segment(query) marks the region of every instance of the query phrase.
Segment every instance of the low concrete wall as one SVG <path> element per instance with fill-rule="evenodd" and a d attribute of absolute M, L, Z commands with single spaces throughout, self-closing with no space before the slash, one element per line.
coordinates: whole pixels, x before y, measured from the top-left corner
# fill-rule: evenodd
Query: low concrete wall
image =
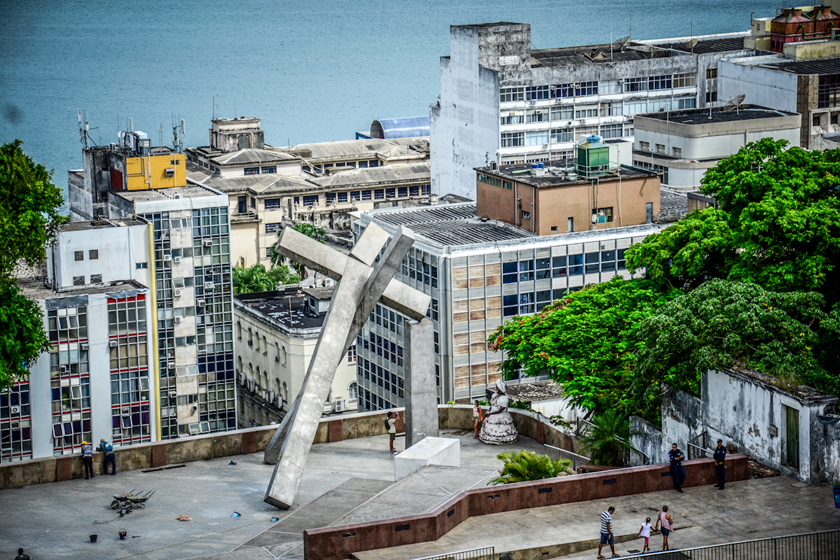
<path fill-rule="evenodd" d="M 470 517 L 526 509 L 674 489 L 668 463 L 527 482 L 468 490 L 461 492 L 430 513 L 342 526 L 308 530 L 304 531 L 305 559 L 344 560 L 358 552 L 437 540 Z M 697 459 L 683 462 L 687 475 L 683 487 L 691 487 L 710 484 L 716 480 L 713 462 L 708 459 Z M 726 459 L 728 481 L 739 481 L 748 479 L 747 455 L 733 454 Z"/>
<path fill-rule="evenodd" d="M 278 426 L 272 425 L 233 431 L 181 438 L 173 440 L 115 448 L 117 472 L 157 467 L 188 462 L 264 451 Z M 68 480 L 84 476 L 83 460 L 79 454 L 0 464 L 0 490 L 37 484 Z M 321 420 L 313 443 L 325 443 L 386 434 L 384 423 L 388 410 L 326 417 Z M 578 452 L 580 445 L 571 437 L 559 431 L 545 417 L 526 411 L 510 410 L 520 433 L 543 443 Z M 472 407 L 467 405 L 440 405 L 438 409 L 441 429 L 473 429 Z M 398 416 L 396 427 L 398 432 L 404 432 L 404 409 L 392 409 Z M 97 453 L 93 456 L 95 473 L 102 473 L 102 456 Z"/>

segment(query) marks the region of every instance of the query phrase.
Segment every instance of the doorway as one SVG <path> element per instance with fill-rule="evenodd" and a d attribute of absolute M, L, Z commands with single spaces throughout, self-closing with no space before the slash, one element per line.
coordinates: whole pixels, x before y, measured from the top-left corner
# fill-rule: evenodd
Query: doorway
<path fill-rule="evenodd" d="M 799 450 L 800 443 L 799 438 L 799 410 L 789 407 L 783 405 L 785 416 L 786 424 L 783 463 L 788 467 L 794 469 L 799 469 L 799 463 L 800 459 Z"/>

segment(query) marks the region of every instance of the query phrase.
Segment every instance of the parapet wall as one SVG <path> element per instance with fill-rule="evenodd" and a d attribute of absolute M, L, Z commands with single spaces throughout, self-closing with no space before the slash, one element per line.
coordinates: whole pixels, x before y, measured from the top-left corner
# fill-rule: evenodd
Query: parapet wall
<path fill-rule="evenodd" d="M 305 558 L 323 560 L 344 560 L 359 552 L 437 540 L 470 517 L 526 509 L 674 489 L 669 464 L 658 464 L 519 483 L 474 489 L 461 492 L 430 513 L 349 525 L 308 530 L 304 531 Z M 716 481 L 714 466 L 709 458 L 684 461 L 687 477 L 683 486 L 688 487 L 706 485 Z M 742 454 L 732 454 L 726 460 L 728 482 L 740 481 L 748 479 L 747 456 Z"/>
<path fill-rule="evenodd" d="M 271 425 L 247 429 L 188 437 L 151 443 L 114 448 L 118 472 L 140 469 L 157 468 L 175 464 L 264 451 L 278 426 Z M 0 490 L 37 484 L 70 480 L 85 476 L 82 458 L 77 454 L 0 464 Z M 384 422 L 388 411 L 376 411 L 325 417 L 321 419 L 314 443 L 325 443 L 386 434 Z M 524 435 L 543 443 L 574 451 L 579 451 L 579 444 L 571 437 L 560 432 L 546 419 L 537 414 L 525 411 L 511 410 L 517 429 Z M 441 429 L 473 429 L 472 411 L 469 405 L 440 405 L 438 409 Z M 404 431 L 404 409 L 391 409 L 398 414 L 397 431 Z M 94 453 L 94 472 L 102 472 L 102 455 Z"/>

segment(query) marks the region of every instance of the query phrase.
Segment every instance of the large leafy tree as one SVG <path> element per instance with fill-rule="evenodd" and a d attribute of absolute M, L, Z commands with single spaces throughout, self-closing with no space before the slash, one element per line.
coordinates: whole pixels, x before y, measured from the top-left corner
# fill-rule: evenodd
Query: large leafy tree
<path fill-rule="evenodd" d="M 824 296 L 815 292 L 778 292 L 767 290 L 756 284 L 712 279 L 689 293 L 665 303 L 655 314 L 643 321 L 637 333 L 639 350 L 633 385 L 635 400 L 648 416 L 656 416 L 662 382 L 699 394 L 699 382 L 701 371 L 736 367 L 760 371 L 774 376 L 784 385 L 805 384 L 833 394 L 840 394 L 840 371 L 837 341 L 840 336 L 840 313 L 837 306 L 831 314 L 824 312 Z"/>
<path fill-rule="evenodd" d="M 67 220 L 59 212 L 63 204 L 62 191 L 51 182 L 52 172 L 28 157 L 21 148 L 22 142 L 17 141 L 0 146 L 0 390 L 28 376 L 28 367 L 36 361 L 40 353 L 50 348 L 43 327 L 43 315 L 38 305 L 25 297 L 15 283 L 14 270 L 19 266 L 38 267 L 46 259 L 46 246 L 54 237 L 60 224 Z"/>
<path fill-rule="evenodd" d="M 311 224 L 299 222 L 294 224 L 293 228 L 300 233 L 318 241 L 323 243 L 326 231 Z M 308 277 L 308 272 L 304 265 L 293 261 L 291 264 L 298 275 L 304 279 Z M 280 266 L 286 264 L 286 257 L 280 253 L 272 252 L 272 266 Z M 280 232 L 277 233 L 279 238 Z"/>
<path fill-rule="evenodd" d="M 763 139 L 748 145 L 707 172 L 702 183 L 702 192 L 715 198 L 718 206 L 697 212 L 628 250 L 628 267 L 632 270 L 647 267 L 647 277 L 680 286 L 695 286 L 712 277 L 755 283 L 773 291 L 814 290 L 824 293 L 831 304 L 840 300 L 840 156 L 840 150 L 808 151 L 795 147 L 787 149 L 787 142 Z"/>
<path fill-rule="evenodd" d="M 288 266 L 284 265 L 275 266 L 267 270 L 262 264 L 257 264 L 247 268 L 233 267 L 233 290 L 235 294 L 239 294 L 269 291 L 275 290 L 279 284 L 292 284 L 300 282 L 300 277 L 296 274 L 291 272 Z"/>
<path fill-rule="evenodd" d="M 681 294 L 679 290 L 661 291 L 654 283 L 643 280 L 627 280 L 617 277 L 608 282 L 587 287 L 553 303 L 534 316 L 514 317 L 489 338 L 494 349 L 504 351 L 506 357 L 501 366 L 507 377 L 516 377 L 521 368 L 530 376 L 546 372 L 564 387 L 564 392 L 574 404 L 599 411 L 617 408 L 625 412 L 635 411 L 629 393 L 635 362 L 635 353 L 639 348 L 636 333 L 642 321 L 652 315 L 660 305 Z"/>

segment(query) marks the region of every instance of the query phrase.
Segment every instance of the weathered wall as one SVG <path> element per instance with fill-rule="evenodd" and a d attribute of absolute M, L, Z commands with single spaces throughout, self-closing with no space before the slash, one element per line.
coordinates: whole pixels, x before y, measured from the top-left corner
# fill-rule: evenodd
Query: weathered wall
<path fill-rule="evenodd" d="M 631 430 L 641 432 L 641 434 L 632 436 L 630 440 L 633 446 L 644 453 L 655 461 L 662 457 L 668 456 L 664 446 L 662 431 L 659 427 L 638 416 L 630 416 Z M 636 453 L 630 453 L 630 460 L 631 466 L 641 466 L 643 461 L 643 457 Z"/>
<path fill-rule="evenodd" d="M 718 101 L 724 101 L 741 94 L 746 94 L 746 102 L 787 111 L 797 112 L 797 76 L 752 65 L 740 64 L 724 61 L 718 64 Z"/>

